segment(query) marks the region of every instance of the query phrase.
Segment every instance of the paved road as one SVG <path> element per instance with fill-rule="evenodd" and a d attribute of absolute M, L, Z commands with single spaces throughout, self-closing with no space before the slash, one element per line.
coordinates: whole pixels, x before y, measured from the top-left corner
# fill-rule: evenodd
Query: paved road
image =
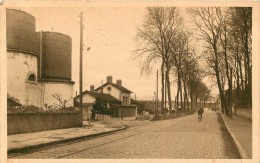
<path fill-rule="evenodd" d="M 151 159 L 155 158 L 162 159 L 198 159 L 196 158 L 214 159 L 239 158 L 238 153 L 227 132 L 223 125 L 221 118 L 217 113 L 211 111 L 205 110 L 202 122 L 197 121 L 197 115 L 192 115 L 170 120 L 159 121 L 155 121 L 134 127 L 131 127 L 125 131 L 106 136 L 80 142 L 72 143 L 65 145 L 22 155 L 15 157 L 16 159 L 23 158 L 81 158 L 102 159 L 106 158 L 117 159 L 139 159 L 137 158 Z"/>

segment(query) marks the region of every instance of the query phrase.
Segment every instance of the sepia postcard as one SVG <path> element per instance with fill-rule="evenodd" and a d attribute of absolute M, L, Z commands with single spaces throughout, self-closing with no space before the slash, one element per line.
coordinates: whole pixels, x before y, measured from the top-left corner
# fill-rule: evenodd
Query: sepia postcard
<path fill-rule="evenodd" d="M 1 162 L 110 162 L 244 162 L 260 162 L 259 110 L 260 86 L 259 74 L 260 36 L 260 3 L 253 1 L 143 1 L 130 0 L 126 1 L 83 1 L 79 0 L 69 1 L 61 0 L 33 1 L 4 0 L 0 6 L 0 44 L 1 58 L 0 67 L 1 113 L 0 130 Z"/>

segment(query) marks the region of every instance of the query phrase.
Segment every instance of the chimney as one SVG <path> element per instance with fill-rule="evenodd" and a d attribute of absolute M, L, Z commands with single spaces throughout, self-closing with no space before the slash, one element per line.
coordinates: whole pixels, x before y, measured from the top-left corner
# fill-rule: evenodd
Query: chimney
<path fill-rule="evenodd" d="M 91 85 L 90 87 L 90 91 L 94 91 L 94 85 Z"/>
<path fill-rule="evenodd" d="M 117 85 L 122 86 L 122 80 L 120 79 L 119 78 L 116 82 Z"/>
<path fill-rule="evenodd" d="M 112 76 L 110 75 L 108 76 L 107 77 L 107 83 L 112 83 Z"/>

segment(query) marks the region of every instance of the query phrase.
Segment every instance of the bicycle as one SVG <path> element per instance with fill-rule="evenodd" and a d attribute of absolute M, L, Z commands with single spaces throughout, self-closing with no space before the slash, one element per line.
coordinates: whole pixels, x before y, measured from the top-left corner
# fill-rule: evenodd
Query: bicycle
<path fill-rule="evenodd" d="M 202 119 L 202 114 L 198 114 L 198 121 L 201 121 Z"/>

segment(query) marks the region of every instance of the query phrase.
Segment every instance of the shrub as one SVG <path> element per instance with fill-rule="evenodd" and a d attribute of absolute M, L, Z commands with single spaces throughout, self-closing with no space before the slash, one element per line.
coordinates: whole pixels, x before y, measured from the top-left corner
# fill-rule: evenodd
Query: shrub
<path fill-rule="evenodd" d="M 13 113 L 76 113 L 80 111 L 78 110 L 77 109 L 73 107 L 69 107 L 57 109 L 53 109 L 45 110 L 42 108 L 31 105 L 27 106 L 21 105 L 23 106 L 8 106 L 7 108 L 7 112 L 12 114 Z"/>
<path fill-rule="evenodd" d="M 32 105 L 26 106 L 23 105 L 19 106 L 8 106 L 7 108 L 7 112 L 10 113 L 41 113 L 45 112 L 43 109 Z"/>

